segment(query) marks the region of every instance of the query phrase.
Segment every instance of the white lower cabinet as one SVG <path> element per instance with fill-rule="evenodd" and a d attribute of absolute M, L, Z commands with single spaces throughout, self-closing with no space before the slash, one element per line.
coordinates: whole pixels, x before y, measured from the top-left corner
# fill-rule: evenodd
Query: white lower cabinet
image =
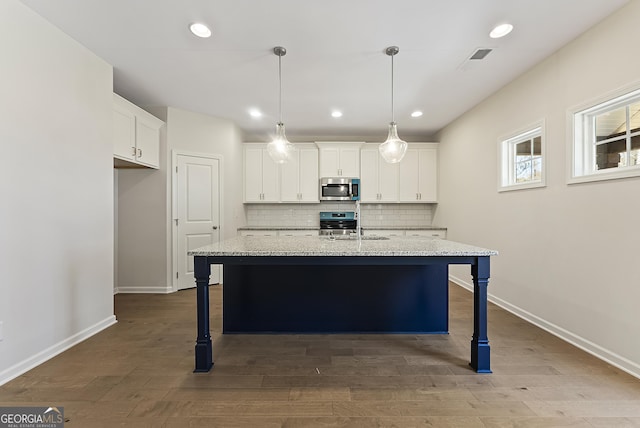
<path fill-rule="evenodd" d="M 441 239 L 446 239 L 446 230 L 442 229 L 417 230 L 375 229 L 364 229 L 364 236 L 382 236 L 386 237 L 403 236 L 412 236 L 427 237 Z"/>
<path fill-rule="evenodd" d="M 364 236 L 383 236 L 385 237 L 404 236 L 405 234 L 404 230 L 385 230 L 365 229 L 364 234 Z"/>
<path fill-rule="evenodd" d="M 240 236 L 255 236 L 266 237 L 273 236 L 271 237 L 277 236 L 277 231 L 275 230 L 244 230 L 240 231 Z"/>
<path fill-rule="evenodd" d="M 240 230 L 239 232 L 240 236 L 262 236 L 266 237 L 285 236 L 297 237 L 304 236 L 318 236 L 319 234 L 318 230 L 314 229 L 310 229 L 308 230 L 304 229 L 286 230 L 277 230 Z"/>
<path fill-rule="evenodd" d="M 318 230 L 279 230 L 278 232 L 278 236 L 290 236 L 294 237 L 295 236 L 299 237 L 300 236 L 318 236 L 319 234 Z"/>
<path fill-rule="evenodd" d="M 406 236 L 412 236 L 429 237 L 433 238 L 446 239 L 446 230 L 441 230 L 436 229 L 432 230 L 409 230 L 405 231 Z"/>

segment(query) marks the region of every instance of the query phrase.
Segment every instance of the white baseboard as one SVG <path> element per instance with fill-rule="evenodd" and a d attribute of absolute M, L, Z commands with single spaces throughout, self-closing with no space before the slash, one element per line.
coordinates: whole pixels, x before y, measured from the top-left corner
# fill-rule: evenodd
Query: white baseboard
<path fill-rule="evenodd" d="M 101 321 L 70 337 L 59 342 L 37 354 L 1 372 L 0 373 L 0 386 L 23 374 L 41 364 L 81 342 L 107 328 L 117 323 L 116 316 L 112 315 Z"/>
<path fill-rule="evenodd" d="M 604 348 L 596 344 L 561 327 L 547 321 L 535 315 L 489 293 L 488 294 L 488 300 L 492 303 L 528 322 L 573 345 L 598 358 L 626 372 L 635 377 L 640 379 L 640 365 Z M 449 280 L 461 287 L 473 292 L 473 284 L 467 282 L 450 274 Z"/>
<path fill-rule="evenodd" d="M 167 294 L 175 292 L 172 287 L 152 287 L 134 286 L 130 287 L 124 286 L 118 286 L 116 294 L 122 293 L 139 294 Z"/>

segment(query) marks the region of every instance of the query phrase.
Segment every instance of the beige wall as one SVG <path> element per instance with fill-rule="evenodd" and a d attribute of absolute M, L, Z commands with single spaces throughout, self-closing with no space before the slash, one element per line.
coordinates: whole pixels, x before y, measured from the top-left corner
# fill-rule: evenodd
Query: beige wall
<path fill-rule="evenodd" d="M 223 215 L 223 237 L 228 238 L 236 235 L 236 229 L 246 224 L 243 203 L 243 166 L 242 135 L 240 129 L 232 122 L 226 119 L 219 118 L 170 107 L 168 111 L 168 126 L 167 130 L 169 150 L 177 150 L 209 154 L 218 154 L 223 156 L 224 184 L 222 191 L 224 208 Z"/>
<path fill-rule="evenodd" d="M 640 80 L 640 56 L 633 54 L 633 41 L 640 37 L 640 1 L 633 2 L 562 49 L 445 128 L 440 136 L 440 202 L 433 223 L 448 226 L 448 238 L 500 250 L 500 255 L 492 260 L 492 277 L 489 290 L 494 301 L 522 316 L 640 377 L 640 341 L 636 340 L 640 317 L 637 304 L 640 299 L 639 275 L 637 267 L 639 251 L 637 220 L 640 216 L 640 178 L 567 185 L 567 110 L 621 87 Z M 497 145 L 499 138 L 541 119 L 546 120 L 547 188 L 497 193 Z M 450 272 L 457 280 L 468 284 L 471 280 L 467 269 L 456 267 Z"/>
<path fill-rule="evenodd" d="M 112 67 L 16 0 L 2 0 L 0 4 L 0 137 L 0 196 L 0 320 L 3 324 L 4 337 L 0 344 L 0 385 L 115 322 L 113 314 L 113 219 Z"/>
<path fill-rule="evenodd" d="M 170 107 L 146 107 L 148 111 L 166 122 L 161 132 L 161 147 L 160 166 L 159 170 L 143 169 L 122 169 L 117 172 L 118 242 L 116 292 L 165 293 L 173 291 L 171 204 L 171 173 L 172 151 L 222 155 L 223 174 L 222 203 L 223 238 L 235 236 L 237 228 L 245 224 L 245 216 L 242 201 L 242 140 L 239 128 L 232 121 Z"/>

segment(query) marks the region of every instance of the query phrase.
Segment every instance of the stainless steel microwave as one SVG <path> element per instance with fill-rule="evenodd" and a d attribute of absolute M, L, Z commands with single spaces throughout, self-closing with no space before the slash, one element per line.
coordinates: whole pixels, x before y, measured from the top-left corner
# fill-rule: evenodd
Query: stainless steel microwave
<path fill-rule="evenodd" d="M 355 201 L 360 200 L 360 178 L 331 177 L 329 178 L 320 178 L 320 200 L 329 201 Z"/>

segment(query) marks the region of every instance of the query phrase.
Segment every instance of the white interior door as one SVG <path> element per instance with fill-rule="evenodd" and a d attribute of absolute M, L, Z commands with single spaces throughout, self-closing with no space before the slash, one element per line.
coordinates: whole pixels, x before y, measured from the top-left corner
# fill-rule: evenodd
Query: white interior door
<path fill-rule="evenodd" d="M 212 157 L 204 157 L 178 154 L 176 158 L 177 170 L 175 176 L 177 181 L 176 190 L 176 216 L 177 270 L 177 290 L 195 287 L 193 257 L 187 256 L 187 251 L 210 244 L 218 242 L 220 238 L 220 160 Z M 210 284 L 220 283 L 220 265 L 212 265 Z"/>

